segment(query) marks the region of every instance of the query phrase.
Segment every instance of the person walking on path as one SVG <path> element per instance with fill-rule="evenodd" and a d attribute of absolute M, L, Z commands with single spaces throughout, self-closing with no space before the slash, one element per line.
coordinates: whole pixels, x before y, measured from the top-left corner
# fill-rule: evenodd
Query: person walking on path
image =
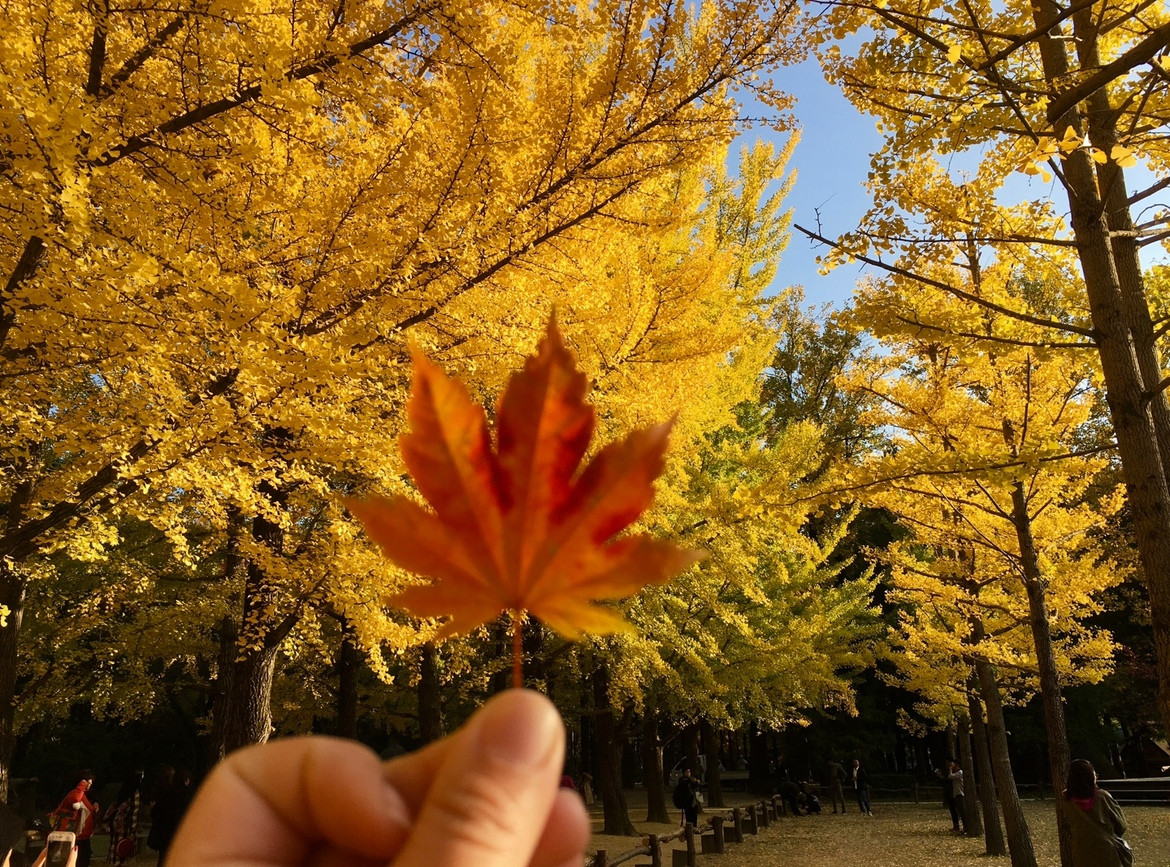
<path fill-rule="evenodd" d="M 951 788 L 949 805 L 953 826 L 953 834 L 966 834 L 965 819 L 965 801 L 963 771 L 957 762 L 953 759 L 948 759 L 948 768 L 947 781 Z"/>
<path fill-rule="evenodd" d="M 193 795 L 190 773 L 184 769 L 169 768 L 164 769 L 163 782 L 151 811 L 151 830 L 147 841 L 149 846 L 158 852 L 158 863 L 161 867 L 166 861 L 166 854 Z"/>
<path fill-rule="evenodd" d="M 1097 787 L 1097 776 L 1091 762 L 1082 759 L 1072 761 L 1060 806 L 1071 829 L 1073 867 L 1131 867 L 1135 862 L 1132 850 L 1124 837 L 1127 825 L 1122 809 L 1108 792 Z"/>
<path fill-rule="evenodd" d="M 114 864 L 122 864 L 131 859 L 136 852 L 142 802 L 142 786 L 144 775 L 143 770 L 136 770 L 125 779 L 115 801 L 106 814 L 105 819 L 110 831 L 110 848 L 107 861 Z"/>
<path fill-rule="evenodd" d="M 863 815 L 872 816 L 868 788 L 868 773 L 861 765 L 859 759 L 855 758 L 853 762 L 852 781 L 859 809 Z"/>
<path fill-rule="evenodd" d="M 95 830 L 98 805 L 90 801 L 87 792 L 92 790 L 94 781 L 92 772 L 86 770 L 81 772 L 79 782 L 62 800 L 52 815 L 55 819 L 55 827 L 59 830 L 71 831 L 76 835 L 77 854 L 76 867 L 89 867 L 92 857 L 92 837 Z"/>
<path fill-rule="evenodd" d="M 846 777 L 846 773 L 842 765 L 835 761 L 830 761 L 828 767 L 829 789 L 834 815 L 838 812 L 837 807 L 840 803 L 840 811 L 843 815 L 847 811 L 843 791 L 843 784 Z"/>
<path fill-rule="evenodd" d="M 699 781 L 692 776 L 691 768 L 686 768 L 680 777 L 672 795 L 673 804 L 682 811 L 682 823 L 698 826 L 698 815 L 700 804 L 698 795 Z"/>

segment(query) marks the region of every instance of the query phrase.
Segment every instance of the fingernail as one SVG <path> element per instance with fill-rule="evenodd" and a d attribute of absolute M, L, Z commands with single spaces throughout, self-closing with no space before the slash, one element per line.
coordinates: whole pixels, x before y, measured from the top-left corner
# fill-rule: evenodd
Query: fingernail
<path fill-rule="evenodd" d="M 563 727 L 559 714 L 548 700 L 536 693 L 522 690 L 510 690 L 492 700 L 481 712 L 479 739 L 481 747 L 488 758 L 517 767 L 531 767 L 541 764 L 557 744 Z"/>

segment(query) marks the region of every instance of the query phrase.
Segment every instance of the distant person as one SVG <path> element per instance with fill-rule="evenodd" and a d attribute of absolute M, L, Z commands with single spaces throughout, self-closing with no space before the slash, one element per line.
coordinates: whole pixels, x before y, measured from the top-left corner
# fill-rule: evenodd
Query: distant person
<path fill-rule="evenodd" d="M 80 773 L 80 780 L 66 795 L 52 814 L 55 820 L 54 826 L 56 830 L 72 831 L 76 835 L 77 855 L 77 867 L 89 867 L 92 857 L 92 839 L 96 826 L 96 819 L 99 807 L 89 799 L 88 794 L 93 789 L 94 779 L 91 771 L 85 770 Z"/>
<path fill-rule="evenodd" d="M 853 760 L 852 783 L 860 812 L 864 815 L 872 816 L 869 795 L 868 773 L 861 765 L 860 760 L 856 758 Z"/>
<path fill-rule="evenodd" d="M 182 768 L 174 769 L 168 767 L 164 769 L 162 781 L 151 810 L 151 827 L 147 844 L 158 852 L 158 865 L 164 865 L 167 852 L 194 793 L 189 772 Z"/>
<path fill-rule="evenodd" d="M 840 803 L 840 811 L 843 815 L 847 811 L 843 791 L 843 785 L 846 778 L 846 772 L 842 765 L 835 761 L 830 761 L 828 767 L 828 777 L 829 791 L 834 815 L 838 812 L 837 807 Z"/>
<path fill-rule="evenodd" d="M 789 779 L 784 778 L 779 785 L 779 793 L 786 808 L 789 813 L 794 816 L 801 816 L 801 811 L 799 803 L 799 788 L 796 783 Z"/>
<path fill-rule="evenodd" d="M 953 826 L 953 834 L 966 833 L 965 820 L 965 800 L 963 771 L 957 762 L 953 759 L 948 759 L 947 780 L 950 786 L 950 800 L 949 805 Z"/>
<path fill-rule="evenodd" d="M 586 771 L 582 773 L 580 790 L 584 802 L 586 806 L 592 806 L 595 800 L 594 790 L 592 782 L 593 778 L 591 773 Z"/>
<path fill-rule="evenodd" d="M 123 864 L 130 860 L 136 852 L 142 805 L 142 787 L 144 776 L 143 770 L 137 770 L 129 775 L 122 784 L 115 801 L 108 810 L 104 818 L 110 830 L 110 851 L 107 860 L 114 864 Z"/>
<path fill-rule="evenodd" d="M 698 794 L 699 782 L 692 774 L 690 767 L 684 769 L 678 781 L 672 794 L 672 803 L 682 811 L 681 823 L 697 826 L 698 822 L 698 813 L 701 805 Z"/>
<path fill-rule="evenodd" d="M 1073 867 L 1131 867 L 1134 863 L 1134 855 L 1124 836 L 1127 825 L 1122 809 L 1108 792 L 1097 787 L 1097 776 L 1091 762 L 1079 759 L 1072 762 L 1069 769 L 1066 789 L 1061 800 L 1061 808 L 1071 829 Z"/>
<path fill-rule="evenodd" d="M 819 815 L 822 808 L 818 797 L 807 789 L 807 784 L 802 782 L 799 786 L 798 802 L 806 815 Z"/>

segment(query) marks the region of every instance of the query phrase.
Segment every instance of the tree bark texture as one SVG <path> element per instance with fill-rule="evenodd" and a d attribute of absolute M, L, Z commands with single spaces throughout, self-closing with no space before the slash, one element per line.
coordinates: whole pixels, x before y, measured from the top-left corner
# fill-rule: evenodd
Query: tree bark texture
<path fill-rule="evenodd" d="M 360 663 L 360 654 L 352 628 L 348 621 L 343 618 L 342 622 L 341 637 L 337 655 L 338 687 L 336 733 L 339 737 L 357 740 L 357 680 Z"/>
<path fill-rule="evenodd" d="M 599 667 L 593 676 L 593 689 L 595 716 L 595 740 L 598 768 L 597 788 L 603 804 L 603 835 L 638 836 L 629 818 L 628 807 L 622 787 L 621 759 L 624 737 L 620 742 L 618 729 L 608 697 L 608 671 L 603 667 Z"/>
<path fill-rule="evenodd" d="M 1023 483 L 1017 480 L 1012 490 L 1013 518 L 1019 544 L 1024 581 L 1029 604 L 1029 621 L 1036 653 L 1045 721 L 1051 778 L 1056 799 L 1055 806 L 1062 867 L 1072 867 L 1071 831 L 1060 803 L 1060 794 L 1064 789 L 1070 758 L 1061 689 L 1059 683 L 1046 602 L 1045 582 L 1040 570 Z"/>
<path fill-rule="evenodd" d="M 237 653 L 229 666 L 220 666 L 219 677 L 230 676 L 226 686 L 218 690 L 213 728 L 216 734 L 213 744 L 220 757 L 246 745 L 266 742 L 272 730 L 271 693 L 279 646 L 299 619 L 299 609 L 289 613 L 280 621 L 273 623 L 272 610 L 276 607 L 275 594 L 270 578 L 261 564 L 249 557 L 242 565 L 244 584 L 240 626 L 231 628 L 221 642 L 230 637 Z M 281 556 L 285 534 L 279 522 L 257 511 L 252 517 L 251 532 L 253 540 L 267 548 L 275 556 Z M 267 479 L 256 487 L 277 512 L 287 505 L 288 493 Z M 265 442 L 276 454 L 292 442 L 292 434 L 282 427 L 265 431 Z M 233 577 L 241 568 L 238 555 L 229 537 L 229 550 L 225 570 L 228 577 Z M 234 532 L 238 532 L 238 526 L 233 520 Z"/>
<path fill-rule="evenodd" d="M 663 757 L 663 748 L 659 731 L 658 715 L 649 698 L 646 703 L 642 732 L 643 765 L 645 776 L 644 782 L 648 802 L 646 822 L 670 823 L 664 780 Z"/>
<path fill-rule="evenodd" d="M 995 674 L 991 664 L 983 660 L 976 660 L 975 665 L 987 714 L 987 726 L 989 749 L 996 788 L 1006 827 L 1008 848 L 1012 867 L 1036 867 L 1037 863 L 1029 828 L 1021 806 L 1011 766 L 1001 700 Z"/>
<path fill-rule="evenodd" d="M 971 720 L 966 716 L 960 715 L 957 726 L 958 756 L 963 773 L 965 786 L 964 803 L 964 823 L 967 836 L 981 836 L 983 832 L 979 799 L 976 797 L 975 788 L 976 775 L 971 745 Z"/>
<path fill-rule="evenodd" d="M 6 626 L 0 629 L 0 800 L 8 803 L 11 769 L 16 744 L 15 727 L 15 717 L 17 702 L 17 683 L 19 664 L 19 644 L 23 618 L 26 581 L 14 565 L 4 560 L 0 560 L 0 603 L 9 609 Z"/>
<path fill-rule="evenodd" d="M 1161 380 L 1163 368 L 1141 267 L 1137 231 L 1133 220 L 1126 190 L 1124 169 L 1114 160 L 1094 166 L 1111 236 L 1111 245 L 1127 322 L 1133 337 L 1136 356 L 1146 392 L 1151 393 Z M 1117 127 L 1118 113 L 1111 103 L 1109 91 L 1102 87 L 1086 97 L 1082 118 L 1091 145 L 1107 155 L 1120 143 Z M 1073 15 L 1073 35 L 1080 69 L 1098 69 L 1104 65 L 1099 51 L 1100 37 L 1097 20 L 1091 8 L 1083 8 Z M 1151 395 L 1149 405 L 1163 468 L 1170 468 L 1170 408 L 1163 394 Z"/>
<path fill-rule="evenodd" d="M 0 557 L 0 604 L 8 608 L 7 626 L 0 628 L 0 801 L 8 803 L 12 761 L 16 748 L 15 714 L 18 701 L 17 690 L 19 667 L 19 646 L 26 597 L 27 583 L 18 563 L 7 557 Z M 28 503 L 33 495 L 34 483 L 25 479 L 15 485 L 8 504 L 5 528 L 8 533 L 13 532 L 24 519 Z"/>
<path fill-rule="evenodd" d="M 706 770 L 707 782 L 708 806 L 715 808 L 721 808 L 725 806 L 721 788 L 721 779 L 719 767 L 720 745 L 718 729 L 707 720 L 703 720 L 700 727 L 707 766 Z"/>
<path fill-rule="evenodd" d="M 1008 854 L 996 799 L 996 790 L 982 705 L 978 695 L 978 681 L 973 675 L 968 690 L 968 705 L 971 723 L 976 764 L 978 768 L 978 779 L 973 791 L 977 791 L 983 814 L 983 827 L 985 842 L 985 855 L 1000 856 Z"/>
<path fill-rule="evenodd" d="M 215 746 L 218 758 L 222 758 L 237 749 L 250 745 L 267 742 L 272 730 L 271 695 L 277 652 L 277 648 L 265 646 L 258 650 L 247 650 L 230 664 L 230 675 L 217 727 L 218 735 Z"/>

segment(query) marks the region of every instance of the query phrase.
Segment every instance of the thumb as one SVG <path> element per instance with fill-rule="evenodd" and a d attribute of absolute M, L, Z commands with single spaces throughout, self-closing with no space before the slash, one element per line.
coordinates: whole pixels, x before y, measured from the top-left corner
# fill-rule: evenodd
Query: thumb
<path fill-rule="evenodd" d="M 409 841 L 396 860 L 396 867 L 513 867 L 530 863 L 557 796 L 564 755 L 564 728 L 557 710 L 546 698 L 532 691 L 511 689 L 493 698 L 455 737 L 423 803 Z"/>

